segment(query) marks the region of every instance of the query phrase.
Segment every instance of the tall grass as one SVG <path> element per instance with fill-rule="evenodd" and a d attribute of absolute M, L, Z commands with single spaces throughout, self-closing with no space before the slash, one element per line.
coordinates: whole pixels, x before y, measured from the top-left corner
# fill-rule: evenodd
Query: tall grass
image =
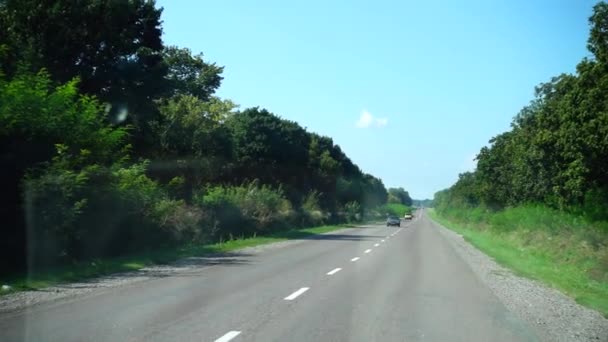
<path fill-rule="evenodd" d="M 540 280 L 572 296 L 580 303 L 598 310 L 608 317 L 608 233 L 605 222 L 591 222 L 580 216 L 567 213 L 539 205 L 526 205 L 495 212 L 482 208 L 466 209 L 445 209 L 438 212 L 431 211 L 432 215 L 446 226 L 457 231 L 473 244 L 501 263 L 513 269 L 521 275 Z"/>

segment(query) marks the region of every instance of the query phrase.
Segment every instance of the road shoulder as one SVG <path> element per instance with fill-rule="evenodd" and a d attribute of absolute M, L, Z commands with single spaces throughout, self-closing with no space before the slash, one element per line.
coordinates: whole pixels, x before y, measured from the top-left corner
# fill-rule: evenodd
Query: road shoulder
<path fill-rule="evenodd" d="M 198 272 L 203 268 L 230 263 L 231 259 L 263 253 L 293 246 L 320 238 L 328 234 L 338 234 L 355 229 L 366 228 L 366 223 L 350 228 L 340 228 L 329 232 L 312 235 L 302 238 L 297 238 L 245 247 L 228 252 L 183 258 L 173 262 L 148 266 L 134 271 L 121 272 L 74 282 L 68 282 L 46 287 L 42 289 L 21 291 L 0 296 L 0 314 L 14 314 L 30 308 L 45 304 L 51 304 L 98 294 L 121 287 L 136 285 L 143 282 L 179 274 L 185 274 L 189 272 Z"/>
<path fill-rule="evenodd" d="M 503 303 L 510 310 L 534 328 L 540 338 L 545 341 L 608 341 L 608 320 L 596 311 L 586 308 L 560 292 L 533 280 L 520 277 L 514 274 L 508 269 L 498 264 L 491 258 L 464 240 L 461 235 L 441 225 L 427 216 L 426 217 L 445 238 L 459 255 L 463 259 L 469 264 L 474 272 L 493 292 Z"/>

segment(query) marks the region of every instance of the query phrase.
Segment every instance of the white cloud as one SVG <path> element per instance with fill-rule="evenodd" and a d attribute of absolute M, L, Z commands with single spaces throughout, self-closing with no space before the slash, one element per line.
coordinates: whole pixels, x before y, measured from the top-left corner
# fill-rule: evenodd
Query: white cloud
<path fill-rule="evenodd" d="M 386 126 L 388 122 L 388 118 L 377 118 L 375 117 L 370 113 L 366 110 L 363 110 L 358 121 L 356 123 L 356 127 L 361 128 L 367 128 L 373 126 L 378 127 L 382 127 Z"/>

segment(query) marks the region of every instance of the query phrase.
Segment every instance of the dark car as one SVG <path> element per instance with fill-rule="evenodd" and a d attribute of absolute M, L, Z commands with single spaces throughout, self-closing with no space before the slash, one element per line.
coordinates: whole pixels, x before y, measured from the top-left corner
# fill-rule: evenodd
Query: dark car
<path fill-rule="evenodd" d="M 390 215 L 387 219 L 386 224 L 387 227 L 394 226 L 400 227 L 400 221 L 399 217 Z"/>

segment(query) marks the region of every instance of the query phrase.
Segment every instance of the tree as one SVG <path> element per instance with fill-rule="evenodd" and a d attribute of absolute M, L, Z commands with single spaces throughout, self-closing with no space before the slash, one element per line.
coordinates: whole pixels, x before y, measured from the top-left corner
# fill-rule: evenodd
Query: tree
<path fill-rule="evenodd" d="M 310 144 L 310 135 L 297 123 L 282 119 L 264 109 L 251 108 L 235 114 L 225 122 L 231 133 L 233 145 L 234 166 L 233 175 L 233 180 L 258 179 L 264 184 L 284 185 L 287 197 L 291 200 L 297 202 L 309 189 L 309 182 L 306 166 L 308 162 L 308 148 Z"/>
<path fill-rule="evenodd" d="M 185 179 L 184 190 L 188 198 L 192 196 L 192 191 L 203 183 L 221 180 L 225 173 L 229 172 L 232 159 L 232 142 L 229 131 L 224 124 L 233 114 L 237 106 L 230 100 L 222 100 L 213 96 L 209 101 L 204 101 L 191 95 L 178 95 L 168 100 L 164 101 L 159 105 L 159 119 L 152 123 L 153 132 L 157 138 L 159 147 L 154 156 L 155 161 L 151 166 L 152 174 L 167 182 L 178 175 Z"/>
<path fill-rule="evenodd" d="M 587 46 L 589 51 L 593 53 L 598 62 L 604 64 L 608 63 L 608 4 L 602 1 L 594 6 L 592 15 L 589 19 L 589 23 L 591 28 Z"/>
<path fill-rule="evenodd" d="M 388 193 L 389 197 L 388 198 L 389 202 L 398 203 L 405 204 L 403 205 L 411 206 L 413 202 L 408 192 L 404 190 L 404 189 L 400 187 L 401 188 L 390 188 L 388 189 Z"/>
<path fill-rule="evenodd" d="M 202 100 L 208 100 L 210 97 L 220 85 L 223 78 L 221 75 L 223 68 L 218 66 L 214 63 L 210 64 L 203 62 L 203 54 L 193 55 L 189 49 L 185 48 L 179 48 L 175 46 L 169 46 L 164 48 L 163 53 L 163 61 L 168 65 L 167 81 L 166 88 L 169 96 L 182 95 L 190 95 L 198 98 Z"/>
<path fill-rule="evenodd" d="M 109 0 L 78 1 L 64 0 L 52 1 L 44 0 L 4 0 L 0 8 L 2 20 L 2 33 L 8 32 L 8 47 L 15 59 L 7 61 L 12 73 L 19 63 L 25 63 L 34 71 L 46 68 L 54 81 L 65 83 L 76 77 L 80 78 L 79 88 L 85 93 L 95 95 L 112 105 L 112 113 L 117 115 L 119 121 L 124 119 L 121 114 L 128 113 L 127 120 L 135 125 L 139 132 L 146 128 L 147 121 L 153 118 L 155 112 L 152 100 L 162 95 L 167 69 L 162 56 L 163 46 L 161 38 L 161 9 L 156 9 L 154 1 L 146 0 L 115 1 Z"/>
<path fill-rule="evenodd" d="M 121 160 L 126 154 L 125 147 L 126 129 L 108 126 L 102 107 L 96 99 L 78 94 L 78 82 L 74 80 L 59 86 L 54 86 L 46 72 L 42 71 L 36 74 L 19 72 L 9 81 L 0 76 L 0 186 L 3 190 L 0 196 L 0 213 L 4 219 L 0 249 L 1 270 L 6 271 L 25 266 L 27 247 L 26 224 L 24 216 L 27 212 L 24 202 L 24 177 L 28 172 L 32 178 L 45 170 L 58 153 L 65 161 L 61 166 L 69 171 L 60 173 L 48 183 L 58 183 L 68 179 L 74 180 L 68 188 L 82 183 L 78 177 L 79 170 L 94 165 L 107 165 L 116 160 Z M 62 191 L 64 195 L 71 191 Z"/>

